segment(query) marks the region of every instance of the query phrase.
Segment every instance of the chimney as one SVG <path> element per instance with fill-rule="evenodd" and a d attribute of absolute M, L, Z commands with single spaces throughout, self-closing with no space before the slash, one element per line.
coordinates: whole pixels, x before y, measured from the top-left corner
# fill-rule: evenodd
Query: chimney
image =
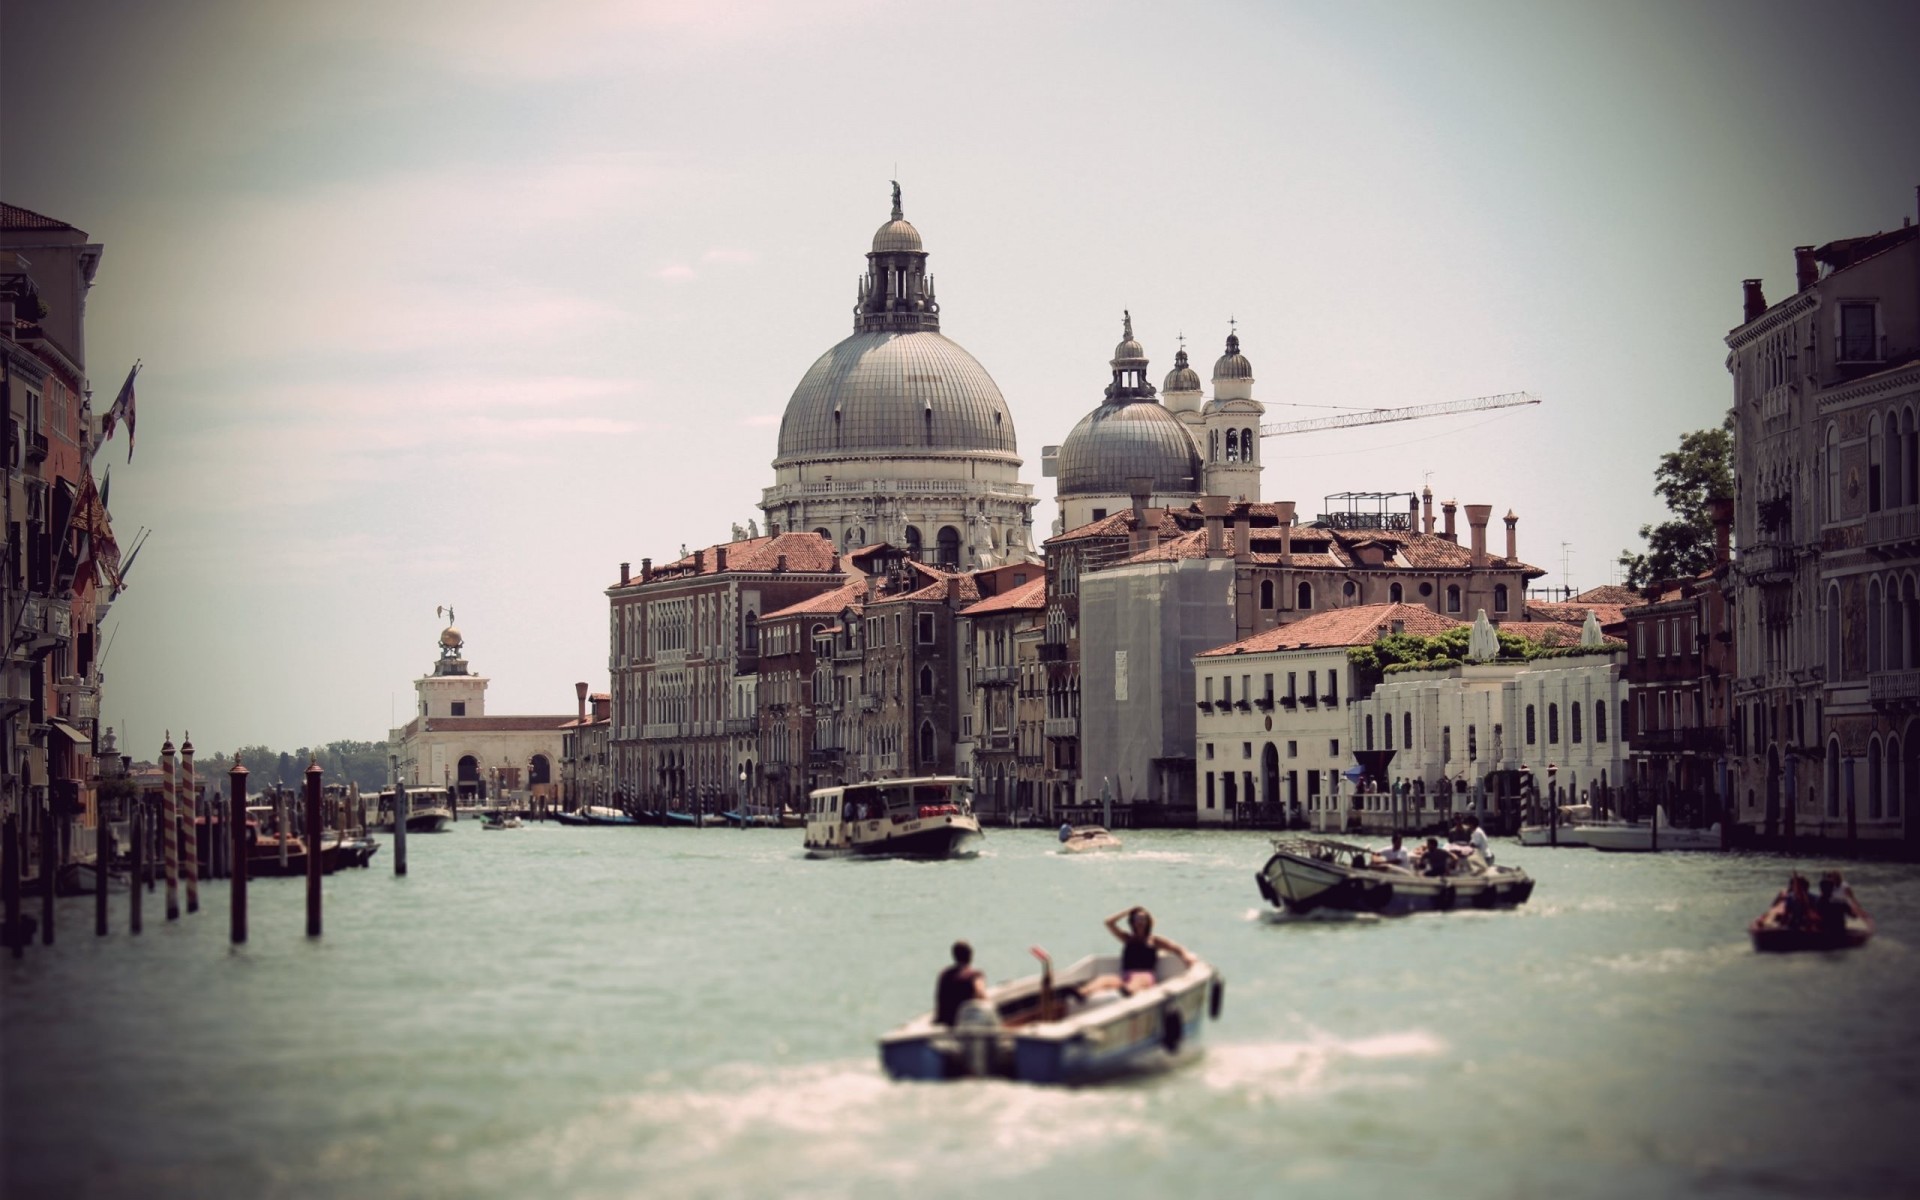
<path fill-rule="evenodd" d="M 1281 566 L 1291 566 L 1291 536 L 1295 515 L 1295 502 L 1289 501 L 1275 502 L 1276 515 L 1279 521 L 1281 533 Z"/>
<path fill-rule="evenodd" d="M 783 573 L 789 570 L 789 562 L 788 557 L 785 553 L 781 553 L 776 556 L 776 563 L 775 570 L 779 573 Z"/>
<path fill-rule="evenodd" d="M 1433 496 L 1430 486 L 1423 486 L 1422 493 L 1422 499 L 1424 511 L 1423 530 L 1425 534 L 1432 535 L 1435 531 L 1435 523 L 1433 505 Z"/>
<path fill-rule="evenodd" d="M 1815 259 L 1813 246 L 1796 246 L 1793 251 L 1795 260 L 1797 291 L 1804 291 L 1818 283 L 1818 265 Z"/>
<path fill-rule="evenodd" d="M 1206 558 L 1223 557 L 1223 523 L 1229 502 L 1227 497 L 1210 495 L 1200 497 L 1199 505 L 1205 521 L 1206 535 Z"/>
<path fill-rule="evenodd" d="M 767 536 L 774 539 L 780 535 L 780 530 L 777 522 L 769 518 L 767 525 Z"/>
<path fill-rule="evenodd" d="M 1709 502 L 1709 512 L 1715 528 L 1716 546 L 1716 565 L 1726 565 L 1730 560 L 1731 527 L 1733 522 L 1734 506 L 1732 499 L 1727 497 L 1710 497 Z"/>
<path fill-rule="evenodd" d="M 1230 519 L 1229 528 L 1233 530 L 1234 544 L 1233 558 L 1238 563 L 1246 564 L 1251 558 L 1252 520 L 1251 506 L 1247 506 L 1240 514 L 1240 519 L 1237 524 Z"/>
<path fill-rule="evenodd" d="M 1477 569 L 1486 567 L 1488 562 L 1487 547 L 1487 529 L 1491 514 L 1491 505 L 1481 504 L 1470 504 L 1465 507 L 1470 528 L 1472 566 Z"/>
<path fill-rule="evenodd" d="M 1743 324 L 1751 322 L 1765 312 L 1768 307 L 1762 291 L 1762 280 L 1757 278 L 1742 280 L 1743 294 Z"/>
<path fill-rule="evenodd" d="M 578 707 L 578 715 L 580 722 L 585 723 L 587 714 L 587 703 L 589 686 L 587 682 L 576 682 L 576 692 Z"/>
<path fill-rule="evenodd" d="M 645 583 L 650 581 L 653 574 L 650 557 L 648 558 L 643 558 L 641 564 L 641 582 Z"/>
<path fill-rule="evenodd" d="M 1409 532 L 1416 533 L 1420 531 L 1420 505 L 1418 497 L 1410 495 L 1409 504 Z"/>
<path fill-rule="evenodd" d="M 620 565 L 620 585 L 625 586 L 629 584 L 630 580 L 630 562 L 622 562 Z"/>
<path fill-rule="evenodd" d="M 1509 562 L 1517 562 L 1517 515 L 1510 509 L 1504 518 L 1506 529 L 1506 557 Z"/>
<path fill-rule="evenodd" d="M 1136 555 L 1152 547 L 1152 531 L 1148 525 L 1146 511 L 1152 488 L 1152 479 L 1149 475 L 1128 478 L 1129 493 L 1132 503 L 1132 529 L 1130 541 L 1130 551 Z"/>
<path fill-rule="evenodd" d="M 728 548 L 724 546 L 715 547 L 715 571 L 724 573 L 728 568 Z"/>
<path fill-rule="evenodd" d="M 1451 499 L 1443 502 L 1442 507 L 1444 522 L 1442 536 L 1448 540 L 1457 543 L 1456 516 L 1457 502 Z"/>
<path fill-rule="evenodd" d="M 700 549 L 693 552 L 693 560 L 694 570 L 696 574 L 704 573 L 705 567 L 705 549 Z"/>
<path fill-rule="evenodd" d="M 605 721 L 610 719 L 611 697 L 603 694 L 592 697 L 592 712 L 594 721 Z"/>

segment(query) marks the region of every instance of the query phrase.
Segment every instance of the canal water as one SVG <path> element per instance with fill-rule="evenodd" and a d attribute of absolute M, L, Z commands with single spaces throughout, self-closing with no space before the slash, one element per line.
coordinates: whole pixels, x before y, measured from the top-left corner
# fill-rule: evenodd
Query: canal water
<path fill-rule="evenodd" d="M 1255 834 L 1132 832 L 1120 854 L 1060 856 L 1049 832 L 992 831 L 981 859 L 947 863 L 804 861 L 795 831 L 533 828 L 493 833 L 464 822 L 447 834 L 410 839 L 411 877 L 396 881 L 386 847 L 372 868 L 327 879 L 325 938 L 305 939 L 301 880 L 255 881 L 250 944 L 228 950 L 225 884 L 203 887 L 203 912 L 169 925 L 150 896 L 144 936 L 127 936 L 125 893 L 114 896 L 112 937 L 93 938 L 91 900 L 63 902 L 58 946 L 0 963 L 2 1195 L 183 1197 L 868 1196 L 1468 1195 L 1491 1196 L 1915 1196 L 1920 1183 L 1911 1141 L 1920 1113 L 1920 868 L 1856 864 L 1848 875 L 1880 925 L 1872 946 L 1847 955 L 1755 956 L 1743 931 L 1785 877 L 1788 861 L 1764 856 L 1619 856 L 1496 845 L 1541 881 L 1521 911 L 1427 915 L 1367 925 L 1276 926 L 1262 921 L 1253 875 L 1268 847 Z M 1036 942 L 1064 961 L 1104 945 L 1101 917 L 1135 901 L 1153 908 L 1162 931 L 1212 961 L 1227 978 L 1224 1016 L 1195 1064 L 1149 1081 L 1066 1092 L 992 1083 L 893 1085 L 877 1069 L 875 1035 L 925 1008 L 952 939 L 968 937 L 992 978 L 1029 973 Z"/>

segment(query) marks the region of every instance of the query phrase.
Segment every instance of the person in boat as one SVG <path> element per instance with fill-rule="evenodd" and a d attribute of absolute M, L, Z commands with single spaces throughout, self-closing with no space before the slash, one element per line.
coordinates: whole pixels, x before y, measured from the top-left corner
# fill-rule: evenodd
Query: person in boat
<path fill-rule="evenodd" d="M 1377 854 L 1378 861 L 1383 865 L 1405 869 L 1410 867 L 1412 855 L 1404 848 L 1402 835 L 1395 832 L 1392 836 L 1390 848 Z"/>
<path fill-rule="evenodd" d="M 1805 878 L 1796 871 L 1790 875 L 1788 883 L 1777 895 L 1766 916 L 1767 924 L 1783 928 L 1804 930 L 1810 928 L 1816 918 L 1812 901 Z"/>
<path fill-rule="evenodd" d="M 934 1018 L 936 1023 L 950 1026 L 954 1024 L 962 1007 L 970 1001 L 985 1001 L 988 995 L 984 974 L 972 966 L 973 950 L 968 942 L 959 939 L 951 947 L 952 964 L 941 972 L 937 979 Z"/>
<path fill-rule="evenodd" d="M 1488 838 L 1477 816 L 1470 815 L 1465 818 L 1468 830 L 1468 841 L 1489 867 L 1494 863 L 1494 854 L 1491 849 Z"/>
<path fill-rule="evenodd" d="M 1061 843 L 1066 843 L 1073 837 L 1073 828 L 1070 822 L 1063 822 L 1058 833 L 1058 838 Z"/>
<path fill-rule="evenodd" d="M 1845 931 L 1850 918 L 1865 916 L 1838 871 L 1829 871 L 1823 875 L 1819 885 L 1819 900 L 1817 905 L 1818 923 L 1822 931 L 1837 934 Z"/>
<path fill-rule="evenodd" d="M 1443 878 L 1451 872 L 1451 852 L 1440 845 L 1437 837 L 1427 837 L 1422 859 L 1422 873 L 1430 877 Z"/>
<path fill-rule="evenodd" d="M 1082 997 L 1104 990 L 1117 989 L 1125 996 L 1153 986 L 1158 982 L 1157 969 L 1158 956 L 1161 950 L 1174 955 L 1190 968 L 1197 960 L 1188 950 L 1167 938 L 1153 933 L 1153 917 L 1143 906 L 1134 906 L 1109 916 L 1105 922 L 1107 929 L 1123 944 L 1120 972 L 1096 977 L 1072 990 Z M 1127 929 L 1120 928 L 1123 920 L 1127 923 Z"/>

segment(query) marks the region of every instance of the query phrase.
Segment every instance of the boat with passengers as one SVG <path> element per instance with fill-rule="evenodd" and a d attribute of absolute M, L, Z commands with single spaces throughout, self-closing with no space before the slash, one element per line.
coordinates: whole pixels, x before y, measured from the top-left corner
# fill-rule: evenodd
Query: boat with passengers
<path fill-rule="evenodd" d="M 984 837 L 970 802 L 971 781 L 961 777 L 929 776 L 914 778 L 871 781 L 819 789 L 810 794 L 803 844 L 809 858 L 862 856 L 942 859 L 976 855 Z"/>
<path fill-rule="evenodd" d="M 1291 837 L 1274 839 L 1275 853 L 1255 876 L 1260 892 L 1268 901 L 1293 916 L 1326 910 L 1394 916 L 1420 911 L 1446 911 L 1456 908 L 1502 908 L 1518 906 L 1529 898 L 1535 883 L 1523 869 L 1493 866 L 1469 846 L 1444 844 L 1413 854 L 1410 867 L 1397 866 L 1365 847 L 1318 837 Z M 1446 856 L 1443 867 L 1430 864 L 1426 855 L 1436 852 Z"/>

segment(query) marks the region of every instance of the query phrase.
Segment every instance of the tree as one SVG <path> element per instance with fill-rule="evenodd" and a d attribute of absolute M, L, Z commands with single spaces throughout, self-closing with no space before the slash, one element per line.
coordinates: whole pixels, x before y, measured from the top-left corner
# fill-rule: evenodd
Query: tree
<path fill-rule="evenodd" d="M 1709 504 L 1715 498 L 1732 496 L 1733 417 L 1730 412 L 1719 427 L 1683 434 L 1677 449 L 1662 456 L 1654 473 L 1656 494 L 1665 502 L 1673 517 L 1656 525 L 1643 525 L 1638 534 L 1646 543 L 1645 553 L 1623 550 L 1618 561 L 1624 572 L 1627 586 L 1638 589 L 1662 580 L 1689 578 L 1713 568 L 1717 541 Z"/>

